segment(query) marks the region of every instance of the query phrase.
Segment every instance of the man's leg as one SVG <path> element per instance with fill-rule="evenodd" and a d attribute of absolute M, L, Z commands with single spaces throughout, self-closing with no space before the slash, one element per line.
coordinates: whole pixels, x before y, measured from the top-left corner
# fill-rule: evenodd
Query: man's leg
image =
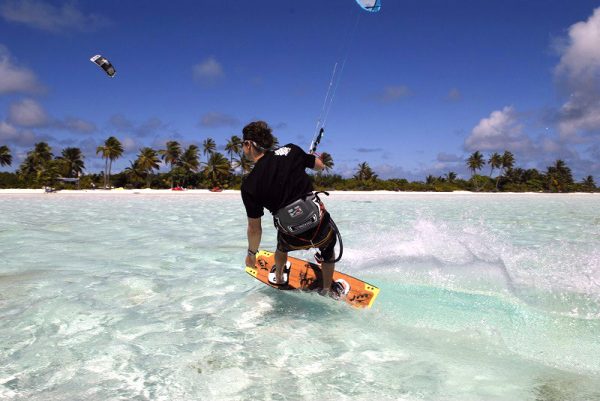
<path fill-rule="evenodd" d="M 288 255 L 287 252 L 283 252 L 279 250 L 276 250 L 275 254 L 275 258 L 276 272 L 275 271 L 276 279 L 277 283 L 282 283 L 283 281 L 283 274 L 284 268 L 287 263 L 287 259 Z"/>
<path fill-rule="evenodd" d="M 328 262 L 324 262 L 321 264 L 322 276 L 323 292 L 328 292 L 331 288 L 334 270 L 335 268 L 335 263 L 334 263 L 330 261 Z"/>
<path fill-rule="evenodd" d="M 335 254 L 334 249 L 337 242 L 337 238 L 335 232 L 331 226 L 327 229 L 330 231 L 325 231 L 329 237 L 329 242 L 319 248 L 323 262 L 321 263 L 322 279 L 322 284 L 323 286 L 321 292 L 324 294 L 329 293 L 331 290 L 333 278 L 335 267 Z"/>

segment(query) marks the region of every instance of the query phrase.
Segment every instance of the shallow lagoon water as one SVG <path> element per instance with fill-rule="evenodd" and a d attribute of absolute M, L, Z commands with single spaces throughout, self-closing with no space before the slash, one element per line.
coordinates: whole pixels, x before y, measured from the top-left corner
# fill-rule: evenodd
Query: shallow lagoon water
<path fill-rule="evenodd" d="M 357 310 L 317 295 L 278 291 L 264 286 L 242 271 L 246 247 L 244 210 L 238 194 L 174 195 L 4 195 L 0 196 L 0 399 L 5 400 L 318 400 L 600 400 L 600 199 L 597 195 L 463 194 L 332 195 L 326 202 L 344 236 L 345 252 L 338 269 L 380 286 L 382 292 L 371 310 Z M 263 248 L 273 249 L 276 235 L 269 219 L 264 218 Z M 308 251 L 296 255 L 313 257 Z"/>

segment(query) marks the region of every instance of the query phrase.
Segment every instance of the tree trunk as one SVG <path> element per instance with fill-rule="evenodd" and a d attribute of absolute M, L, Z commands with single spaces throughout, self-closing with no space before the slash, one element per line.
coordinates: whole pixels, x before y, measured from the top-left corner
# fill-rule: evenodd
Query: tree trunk
<path fill-rule="evenodd" d="M 109 164 L 108 173 L 108 178 L 107 180 L 109 188 L 110 188 L 110 177 L 112 166 L 112 159 L 111 159 Z"/>
<path fill-rule="evenodd" d="M 173 170 L 173 166 L 171 163 L 171 171 L 170 169 L 171 177 L 171 189 L 174 188 L 174 183 Z"/>
<path fill-rule="evenodd" d="M 105 161 L 104 179 L 104 184 L 103 186 L 105 190 L 107 187 L 107 182 L 108 182 L 107 178 L 108 170 L 108 158 L 106 158 Z"/>

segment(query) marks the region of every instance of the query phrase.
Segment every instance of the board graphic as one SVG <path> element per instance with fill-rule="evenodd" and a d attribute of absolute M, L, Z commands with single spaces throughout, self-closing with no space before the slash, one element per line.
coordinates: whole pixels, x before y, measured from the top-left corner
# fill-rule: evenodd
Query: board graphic
<path fill-rule="evenodd" d="M 313 291 L 320 288 L 321 276 L 321 268 L 316 264 L 292 257 L 288 257 L 288 262 L 284 272 L 284 279 L 287 279 L 287 284 L 277 285 L 271 283 L 274 279 L 274 272 L 272 272 L 274 264 L 274 253 L 260 249 L 256 256 L 256 264 L 254 267 L 246 266 L 246 272 L 260 281 L 270 286 L 283 290 L 292 290 Z M 333 280 L 339 282 L 344 288 L 344 294 L 340 299 L 357 308 L 367 308 L 371 307 L 379 292 L 379 288 L 365 282 L 349 275 L 335 271 L 334 273 Z"/>

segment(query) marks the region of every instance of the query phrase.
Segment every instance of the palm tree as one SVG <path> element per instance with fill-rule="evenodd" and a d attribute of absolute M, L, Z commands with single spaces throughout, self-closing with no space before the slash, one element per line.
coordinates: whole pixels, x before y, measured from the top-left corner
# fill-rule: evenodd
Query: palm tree
<path fill-rule="evenodd" d="M 36 167 L 34 164 L 33 159 L 34 158 L 30 155 L 31 151 L 22 162 L 17 171 L 19 175 L 24 176 L 26 177 L 36 173 Z"/>
<path fill-rule="evenodd" d="M 33 175 L 35 180 L 39 183 L 45 175 L 45 171 L 49 166 L 53 156 L 50 146 L 45 142 L 39 142 L 34 145 L 34 149 L 29 152 L 19 168 L 19 174 L 31 178 Z"/>
<path fill-rule="evenodd" d="M 166 144 L 166 149 L 157 151 L 161 156 L 161 158 L 165 163 L 170 165 L 171 184 L 171 188 L 173 188 L 174 184 L 173 169 L 174 165 L 178 164 L 181 156 L 182 152 L 180 144 L 176 141 L 168 141 Z"/>
<path fill-rule="evenodd" d="M 67 177 L 74 177 L 82 173 L 85 168 L 83 158 L 84 158 L 79 148 L 69 147 L 62 150 L 62 155 L 57 158 L 64 161 Z"/>
<path fill-rule="evenodd" d="M 4 145 L 0 147 L 0 166 L 10 166 L 12 163 L 12 156 L 8 147 Z"/>
<path fill-rule="evenodd" d="M 483 156 L 479 151 L 475 151 L 467 160 L 467 165 L 470 170 L 471 170 L 472 174 L 472 176 L 476 174 L 476 172 L 482 168 L 484 164 L 484 161 Z"/>
<path fill-rule="evenodd" d="M 515 161 L 514 155 L 509 151 L 505 151 L 502 156 L 502 166 L 501 166 L 504 173 L 505 174 L 507 173 L 506 172 L 514 167 Z"/>
<path fill-rule="evenodd" d="M 558 192 L 562 192 L 567 189 L 569 185 L 573 184 L 573 179 L 571 170 L 562 159 L 558 159 L 553 166 L 547 167 L 547 175 L 550 181 L 550 187 L 555 187 Z"/>
<path fill-rule="evenodd" d="M 583 178 L 583 183 L 586 185 L 593 187 L 595 187 L 595 183 L 594 179 L 592 175 L 588 175 L 584 180 Z"/>
<path fill-rule="evenodd" d="M 200 166 L 199 157 L 199 148 L 197 145 L 191 144 L 183 152 L 180 158 L 179 165 L 184 171 L 184 181 L 187 180 L 187 177 L 194 172 L 197 172 Z"/>
<path fill-rule="evenodd" d="M 203 151 L 204 155 L 210 155 L 214 152 L 216 148 L 216 144 L 214 140 L 212 138 L 208 138 L 203 141 Z"/>
<path fill-rule="evenodd" d="M 242 141 L 238 136 L 234 135 L 228 140 L 228 141 L 225 147 L 226 152 L 229 154 L 230 158 L 230 164 L 233 165 L 233 156 L 235 155 L 239 155 L 241 151 L 242 147 Z"/>
<path fill-rule="evenodd" d="M 377 178 L 377 173 L 376 175 L 366 161 L 362 163 L 358 163 L 356 175 L 355 173 L 354 178 L 360 181 L 364 181 L 373 180 Z"/>
<path fill-rule="evenodd" d="M 573 182 L 571 170 L 566 164 L 563 160 L 559 159 L 555 161 L 554 169 L 558 172 L 559 172 L 562 177 L 566 179 L 567 182 L 571 183 Z"/>
<path fill-rule="evenodd" d="M 45 186 L 53 186 L 57 178 L 64 174 L 66 170 L 66 165 L 65 161 L 59 158 L 57 158 L 44 163 L 43 169 L 38 172 L 37 181 Z"/>
<path fill-rule="evenodd" d="M 136 161 L 138 168 L 146 174 L 147 183 L 147 187 L 150 188 L 151 176 L 153 170 L 159 170 L 160 162 L 157 151 L 149 147 L 140 148 L 140 152 Z"/>
<path fill-rule="evenodd" d="M 122 156 L 123 151 L 123 147 L 119 140 L 116 137 L 112 136 L 105 141 L 103 146 L 98 146 L 96 150 L 96 154 L 102 153 L 102 156 L 105 160 L 104 185 L 105 188 L 110 188 L 110 178 L 112 166 L 112 162 Z"/>
<path fill-rule="evenodd" d="M 455 172 L 451 171 L 446 174 L 447 181 L 452 184 L 457 177 L 457 174 Z"/>
<path fill-rule="evenodd" d="M 234 158 L 233 163 L 234 170 L 235 169 L 240 168 L 241 170 L 242 175 L 248 174 L 252 169 L 255 163 L 249 160 L 242 154 L 238 158 Z"/>
<path fill-rule="evenodd" d="M 503 160 L 502 156 L 498 153 L 494 152 L 490 157 L 488 160 L 488 164 L 491 168 L 489 177 L 491 178 L 493 173 L 494 169 L 501 169 Z M 496 178 L 496 190 L 498 190 L 499 178 L 500 180 L 500 173 Z"/>
<path fill-rule="evenodd" d="M 494 169 L 500 169 L 502 166 L 502 157 L 499 153 L 495 152 L 491 154 L 487 162 L 490 166 L 491 168 L 489 177 L 491 178 L 493 173 Z"/>
<path fill-rule="evenodd" d="M 166 144 L 166 149 L 157 151 L 161 155 L 161 159 L 172 167 L 179 162 L 182 151 L 180 144 L 176 141 L 167 141 Z"/>
<path fill-rule="evenodd" d="M 133 162 L 130 161 L 130 166 L 126 167 L 123 172 L 125 173 L 128 178 L 129 181 L 134 182 L 142 180 L 143 181 L 144 176 L 145 172 L 141 170 L 138 164 L 137 160 Z"/>
<path fill-rule="evenodd" d="M 52 159 L 53 155 L 51 148 L 46 142 L 39 142 L 34 145 L 34 150 L 28 153 L 32 160 L 33 165 L 37 172 L 41 173 Z"/>
<path fill-rule="evenodd" d="M 595 189 L 596 187 L 595 182 L 593 176 L 589 175 L 587 177 L 582 180 L 582 185 L 587 189 L 591 191 Z"/>
<path fill-rule="evenodd" d="M 35 144 L 34 149 L 30 154 L 32 155 L 35 164 L 40 165 L 48 162 L 52 159 L 53 155 L 50 146 L 45 142 L 40 142 Z"/>
<path fill-rule="evenodd" d="M 225 156 L 218 152 L 213 152 L 210 156 L 202 173 L 210 180 L 213 187 L 220 186 L 222 180 L 230 174 L 231 166 L 229 162 L 225 157 Z"/>
<path fill-rule="evenodd" d="M 109 155 L 108 148 L 106 145 L 97 146 L 96 153 L 97 156 L 100 152 L 102 155 L 102 157 L 105 161 L 105 167 L 103 173 L 103 186 L 106 190 L 107 184 L 108 160 L 109 158 L 108 153 Z"/>
<path fill-rule="evenodd" d="M 323 172 L 328 173 L 331 171 L 334 166 L 334 162 L 331 155 L 326 152 L 322 152 L 320 158 L 324 166 Z"/>

